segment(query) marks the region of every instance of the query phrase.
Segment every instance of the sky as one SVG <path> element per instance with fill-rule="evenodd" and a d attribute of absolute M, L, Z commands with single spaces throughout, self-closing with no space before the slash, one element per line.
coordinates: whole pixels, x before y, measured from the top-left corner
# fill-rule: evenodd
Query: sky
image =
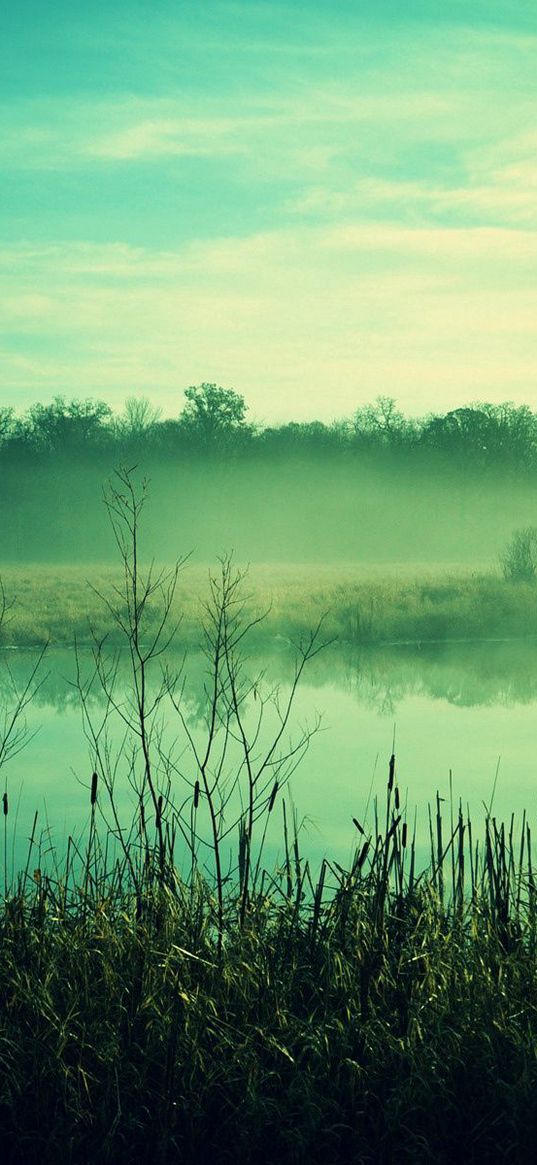
<path fill-rule="evenodd" d="M 534 0 L 215 0 L 46 0 L 7 0 L 0 18 L 0 404 L 24 408 L 56 396 L 103 399 L 119 410 L 128 396 L 146 396 L 169 417 L 181 412 L 185 387 L 208 380 L 243 393 L 253 418 L 264 423 L 342 417 L 379 395 L 393 396 L 407 414 L 443 411 L 480 400 L 537 404 L 537 11 Z"/>

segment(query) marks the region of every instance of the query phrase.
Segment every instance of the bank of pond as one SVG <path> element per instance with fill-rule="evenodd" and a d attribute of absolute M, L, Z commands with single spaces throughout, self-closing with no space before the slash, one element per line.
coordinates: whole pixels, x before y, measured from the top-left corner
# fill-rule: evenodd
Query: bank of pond
<path fill-rule="evenodd" d="M 425 564 L 344 564 L 336 565 L 251 565 L 245 585 L 246 608 L 252 617 L 263 616 L 257 635 L 265 641 L 278 636 L 290 639 L 306 634 L 323 616 L 325 636 L 343 643 L 363 645 L 537 636 L 537 585 L 534 580 L 507 581 L 499 571 Z M 6 596 L 15 600 L 1 629 L 0 646 L 33 646 L 47 642 L 59 646 L 93 642 L 94 637 L 122 640 L 104 600 L 123 584 L 120 570 L 104 565 L 49 566 L 38 565 L 3 567 L 2 580 Z M 192 646 L 200 641 L 200 621 L 210 588 L 211 568 L 186 564 L 180 573 L 170 615 L 179 622 L 182 640 Z M 159 620 L 159 601 L 148 602 L 144 618 L 148 635 Z"/>

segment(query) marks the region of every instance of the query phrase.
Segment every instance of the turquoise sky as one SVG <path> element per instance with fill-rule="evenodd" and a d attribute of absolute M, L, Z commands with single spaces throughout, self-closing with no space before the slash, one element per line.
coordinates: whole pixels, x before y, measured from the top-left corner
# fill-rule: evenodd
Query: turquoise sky
<path fill-rule="evenodd" d="M 184 387 L 209 379 L 242 392 L 258 420 L 343 416 L 380 393 L 394 396 L 410 412 L 444 409 L 478 399 L 537 402 L 537 5 L 523 0 L 405 0 L 289 0 L 285 3 L 100 0 L 8 0 L 0 21 L 1 278 L 0 403 L 28 404 L 57 395 L 104 398 L 118 409 L 128 395 L 147 395 L 171 416 L 181 410 Z"/>

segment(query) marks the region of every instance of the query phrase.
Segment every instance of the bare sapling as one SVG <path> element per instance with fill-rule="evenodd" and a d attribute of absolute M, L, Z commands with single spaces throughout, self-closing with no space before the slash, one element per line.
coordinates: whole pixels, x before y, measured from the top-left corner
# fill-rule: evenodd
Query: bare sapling
<path fill-rule="evenodd" d="M 168 568 L 144 567 L 140 554 L 140 520 L 147 495 L 147 483 L 137 484 L 134 470 L 120 470 L 105 492 L 105 501 L 121 562 L 121 581 L 103 598 L 117 634 L 112 641 L 95 637 L 89 673 L 77 651 L 77 685 L 94 772 L 92 791 L 100 780 L 108 796 L 108 808 L 91 800 L 90 837 L 94 846 L 96 808 L 120 846 L 123 864 L 139 899 L 155 873 L 161 886 L 171 889 L 178 886 L 174 852 L 178 835 L 190 853 L 191 886 L 198 874 L 214 888 L 218 946 L 221 951 L 226 905 L 237 912 L 243 928 L 257 883 L 268 826 L 277 799 L 306 752 L 319 721 L 290 736 L 291 714 L 304 669 L 325 645 L 321 635 L 323 619 L 297 647 L 294 668 L 285 694 L 268 682 L 264 669 L 252 671 L 247 642 L 262 625 L 266 613 L 252 614 L 244 587 L 247 572 L 235 568 L 231 555 L 220 559 L 220 569 L 209 576 L 209 596 L 202 609 L 205 676 L 200 724 L 193 726 L 182 666 L 176 667 L 179 622 L 175 616 L 176 588 L 184 557 Z M 123 827 L 118 802 L 118 779 L 126 776 L 137 802 L 136 826 Z M 238 854 L 234 858 L 232 837 L 239 837 Z M 99 691 L 99 713 L 91 696 Z"/>

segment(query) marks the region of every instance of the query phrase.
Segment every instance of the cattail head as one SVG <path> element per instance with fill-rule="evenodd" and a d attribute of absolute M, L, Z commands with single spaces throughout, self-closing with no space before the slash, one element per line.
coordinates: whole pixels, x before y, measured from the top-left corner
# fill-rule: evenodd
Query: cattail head
<path fill-rule="evenodd" d="M 404 822 L 402 828 L 402 832 L 401 843 L 403 848 L 405 848 L 407 844 L 407 824 L 408 823 Z"/>
<path fill-rule="evenodd" d="M 193 805 L 194 809 L 198 808 L 200 796 L 200 785 L 199 780 L 196 780 L 194 788 L 194 792 Z"/>
<path fill-rule="evenodd" d="M 160 827 L 162 817 L 163 797 L 161 793 L 158 798 L 157 805 L 156 818 L 156 822 L 157 828 Z"/>
<path fill-rule="evenodd" d="M 244 878 L 246 867 L 246 858 L 248 846 L 248 831 L 245 823 L 242 819 L 239 823 L 239 852 L 238 856 L 239 874 L 239 880 L 241 888 L 244 884 Z"/>
<path fill-rule="evenodd" d="M 93 772 L 92 776 L 90 798 L 90 802 L 91 806 L 95 805 L 97 798 L 97 790 L 98 776 L 96 772 Z"/>
<path fill-rule="evenodd" d="M 3 807 L 3 815 L 6 816 L 8 815 L 8 795 L 6 790 L 3 795 L 2 801 Z"/>
<path fill-rule="evenodd" d="M 389 792 L 391 792 L 393 788 L 394 783 L 395 771 L 395 756 L 392 752 L 389 763 L 388 789 Z"/>
<path fill-rule="evenodd" d="M 400 805 L 399 789 L 397 785 L 395 787 L 395 809 L 398 810 Z"/>
<path fill-rule="evenodd" d="M 273 809 L 276 797 L 278 790 L 278 781 L 276 781 L 271 792 L 270 798 L 268 806 L 268 813 L 271 813 Z"/>
<path fill-rule="evenodd" d="M 359 872 L 362 869 L 368 853 L 370 845 L 369 841 L 366 841 L 363 845 L 358 859 L 357 868 Z"/>
<path fill-rule="evenodd" d="M 361 835 L 364 835 L 365 832 L 360 823 L 354 816 L 352 819 L 353 823 Z"/>

